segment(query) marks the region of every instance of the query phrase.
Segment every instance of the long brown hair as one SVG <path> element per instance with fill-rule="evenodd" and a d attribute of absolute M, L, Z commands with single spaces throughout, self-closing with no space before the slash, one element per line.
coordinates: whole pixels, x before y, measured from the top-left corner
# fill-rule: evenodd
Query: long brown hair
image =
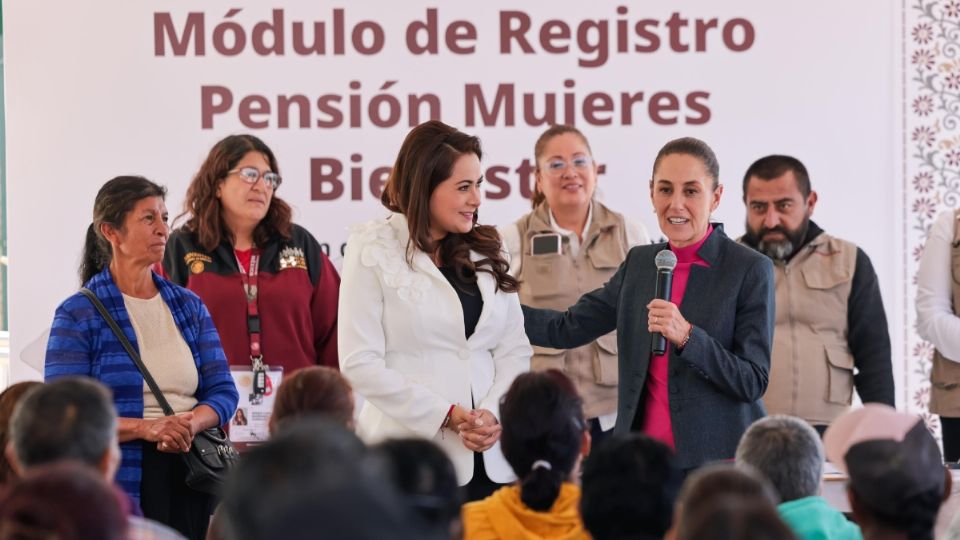
<path fill-rule="evenodd" d="M 229 171 L 235 168 L 248 152 L 258 152 L 267 159 L 271 171 L 279 173 L 277 161 L 272 151 L 263 141 L 252 135 L 229 135 L 214 145 L 187 190 L 183 211 L 176 220 L 189 216 L 183 226 L 184 230 L 195 235 L 200 246 L 207 251 L 213 251 L 222 241 L 234 242 L 234 236 L 223 218 L 221 202 L 216 196 L 218 186 L 226 179 Z M 267 213 L 254 229 L 253 240 L 258 246 L 267 243 L 271 236 L 278 235 L 285 239 L 290 239 L 292 223 L 291 207 L 274 192 Z"/>
<path fill-rule="evenodd" d="M 429 254 L 437 254 L 442 265 L 452 266 L 460 279 L 469 282 L 476 282 L 476 271 L 483 271 L 494 275 L 499 289 L 505 292 L 517 292 L 518 281 L 508 274 L 509 265 L 503 255 L 499 234 L 493 226 L 477 225 L 478 215 L 474 214 L 474 226 L 469 233 L 450 233 L 437 243 L 432 240 L 429 233 L 431 196 L 438 185 L 450 177 L 455 163 L 460 156 L 472 153 L 481 159 L 482 153 L 479 139 L 438 121 L 428 121 L 416 127 L 408 133 L 402 145 L 381 198 L 383 205 L 392 211 L 400 213 L 407 217 L 410 240 L 407 247 L 409 263 L 411 245 Z M 471 249 L 484 257 L 475 263 L 469 259 Z"/>
<path fill-rule="evenodd" d="M 545 147 L 553 138 L 563 134 L 572 133 L 578 136 L 586 147 L 592 158 L 592 150 L 587 139 L 583 133 L 574 126 L 563 124 L 558 124 L 552 126 L 543 132 L 536 141 L 534 151 L 536 170 L 540 173 L 540 168 L 539 161 L 546 151 Z M 534 179 L 533 193 L 531 197 L 532 208 L 536 209 L 539 205 L 545 201 L 545 195 L 540 191 L 535 178 Z"/>

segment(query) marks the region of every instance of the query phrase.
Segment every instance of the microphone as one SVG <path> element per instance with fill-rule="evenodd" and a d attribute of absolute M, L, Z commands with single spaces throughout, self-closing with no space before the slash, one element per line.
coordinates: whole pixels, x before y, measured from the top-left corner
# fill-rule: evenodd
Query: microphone
<path fill-rule="evenodd" d="M 660 251 L 655 258 L 655 262 L 657 269 L 656 294 L 654 298 L 670 301 L 672 288 L 673 272 L 677 263 L 677 256 L 671 251 L 666 249 Z M 651 346 L 651 351 L 653 355 L 661 355 L 665 353 L 667 346 L 667 341 L 661 333 L 657 332 L 652 335 Z"/>

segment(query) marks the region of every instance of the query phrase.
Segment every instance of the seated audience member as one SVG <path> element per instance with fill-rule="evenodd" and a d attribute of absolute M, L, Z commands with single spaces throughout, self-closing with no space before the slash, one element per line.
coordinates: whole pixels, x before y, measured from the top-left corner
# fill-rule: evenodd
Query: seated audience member
<path fill-rule="evenodd" d="M 457 539 L 462 537 L 462 523 L 460 518 L 461 498 L 454 466 L 444 451 L 427 439 L 390 439 L 373 447 L 374 455 L 378 458 L 383 473 L 398 489 L 403 499 L 424 522 L 426 526 L 439 537 Z"/>
<path fill-rule="evenodd" d="M 819 435 L 807 422 L 792 416 L 777 415 L 766 417 L 754 423 L 742 437 L 736 452 L 736 463 L 750 465 L 770 481 L 780 498 L 778 510 L 782 518 L 801 540 L 860 540 L 862 536 L 859 527 L 849 521 L 837 510 L 830 506 L 826 500 L 819 496 L 824 458 L 822 445 Z"/>
<path fill-rule="evenodd" d="M 859 523 L 866 540 L 897 538 L 913 540 L 932 540 L 934 526 L 941 504 L 950 494 L 952 477 L 943 465 L 939 447 L 920 416 L 898 412 L 887 405 L 868 403 L 862 408 L 845 414 L 836 419 L 824 434 L 824 442 L 827 458 L 850 477 L 847 491 L 854 519 Z"/>
<path fill-rule="evenodd" d="M 697 513 L 692 515 L 681 525 L 678 535 L 678 540 L 796 540 L 794 534 L 779 516 L 775 507 L 764 497 L 741 495 L 727 495 L 710 501 L 699 509 Z"/>
<path fill-rule="evenodd" d="M 683 484 L 675 506 L 673 523 L 665 538 L 669 540 L 677 540 L 678 532 L 691 517 L 697 515 L 717 501 L 729 499 L 741 499 L 764 500 L 775 508 L 779 500 L 773 488 L 761 474 L 748 466 L 736 467 L 732 464 L 723 463 L 706 466 L 691 473 Z"/>
<path fill-rule="evenodd" d="M 572 382 L 559 370 L 523 373 L 514 380 L 500 404 L 500 417 L 503 428 L 501 443 L 503 454 L 518 478 L 517 484 L 501 488 L 485 499 L 463 506 L 465 540 L 529 538 L 589 539 L 578 512 L 580 489 L 576 483 L 577 469 L 582 458 L 589 453 L 591 438 L 584 416 L 582 402 Z"/>
<path fill-rule="evenodd" d="M 36 468 L 62 462 L 76 462 L 97 473 L 107 482 L 112 482 L 120 462 L 120 450 L 117 437 L 117 417 L 109 391 L 95 380 L 81 377 L 66 377 L 38 386 L 27 394 L 16 408 L 10 421 L 10 444 L 7 457 L 17 474 L 26 474 Z M 150 520 L 134 515 L 128 515 L 127 539 L 179 539 L 183 537 L 172 529 Z M 129 508 L 132 504 L 126 495 L 117 490 L 124 507 Z"/>
<path fill-rule="evenodd" d="M 10 421 L 14 408 L 21 400 L 28 390 L 43 383 L 35 381 L 26 381 L 13 384 L 0 393 L 0 487 L 17 477 L 9 462 L 4 451 L 10 439 L 9 434 L 9 429 Z"/>
<path fill-rule="evenodd" d="M 671 527 L 674 505 L 683 480 L 683 475 L 671 450 L 665 445 L 645 435 L 635 433 L 622 437 L 614 437 L 596 446 L 584 464 L 580 508 L 584 525 L 595 540 L 634 539 L 646 540 L 661 539 Z"/>
<path fill-rule="evenodd" d="M 304 416 L 317 415 L 324 415 L 336 423 L 352 430 L 354 425 L 354 400 L 351 386 L 338 370 L 324 366 L 314 366 L 301 369 L 285 377 L 282 381 L 276 395 L 270 422 L 270 434 L 276 434 L 278 430 L 288 423 Z"/>
<path fill-rule="evenodd" d="M 117 491 L 97 473 L 81 463 L 62 462 L 32 469 L 6 488 L 0 496 L 0 540 L 121 540 L 125 538 L 127 523 Z"/>
<path fill-rule="evenodd" d="M 416 527 L 411 515 L 394 489 L 373 475 L 365 447 L 353 433 L 329 421 L 316 419 L 305 419 L 284 428 L 268 442 L 248 452 L 227 483 L 222 504 L 224 537 L 233 540 L 303 540 L 319 538 L 335 538 L 339 540 L 430 539 L 434 537 Z"/>

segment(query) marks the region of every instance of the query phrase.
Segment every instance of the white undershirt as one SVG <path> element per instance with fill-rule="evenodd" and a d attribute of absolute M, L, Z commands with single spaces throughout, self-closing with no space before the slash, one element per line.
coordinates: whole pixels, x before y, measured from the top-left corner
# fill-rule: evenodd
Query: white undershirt
<path fill-rule="evenodd" d="M 950 210 L 941 214 L 932 226 L 921 257 L 917 278 L 916 308 L 917 312 L 917 330 L 920 336 L 929 341 L 948 359 L 960 362 L 960 317 L 954 314 L 952 303 L 952 276 L 951 245 L 954 235 L 954 211 Z"/>
<path fill-rule="evenodd" d="M 159 294 L 149 299 L 140 299 L 123 294 L 123 299 L 134 329 L 142 360 L 172 408 L 177 413 L 188 412 L 196 406 L 197 400 L 195 396 L 199 381 L 197 369 L 190 349 L 176 325 L 170 310 Z M 143 389 L 144 401 L 144 419 L 153 419 L 165 416 L 157 400 L 144 381 Z"/>

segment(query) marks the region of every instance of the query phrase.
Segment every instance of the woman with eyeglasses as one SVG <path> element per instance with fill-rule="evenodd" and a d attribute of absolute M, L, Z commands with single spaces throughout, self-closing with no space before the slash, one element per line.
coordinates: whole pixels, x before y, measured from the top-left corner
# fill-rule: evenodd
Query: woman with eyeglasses
<path fill-rule="evenodd" d="M 632 246 L 650 243 L 646 229 L 596 201 L 597 170 L 588 141 L 580 131 L 569 125 L 555 125 L 544 131 L 535 144 L 536 180 L 532 211 L 504 229 L 502 234 L 511 256 L 511 272 L 520 282 L 519 294 L 522 303 L 532 307 L 564 310 L 576 303 L 580 296 L 601 286 L 612 277 Z M 584 401 L 584 409 L 594 437 L 598 439 L 615 425 L 617 409 L 618 355 L 616 332 L 611 332 L 584 346 L 568 350 L 535 347 L 531 365 L 533 370 L 560 369 L 574 381 Z"/>
<path fill-rule="evenodd" d="M 184 225 L 171 234 L 163 261 L 163 269 L 169 279 L 197 293 L 208 307 L 221 337 L 228 361 L 233 366 L 245 366 L 256 372 L 260 366 L 282 367 L 285 374 L 311 365 L 338 367 L 337 346 L 337 314 L 340 277 L 309 231 L 291 222 L 291 207 L 275 194 L 282 183 L 277 161 L 271 149 L 257 137 L 250 135 L 231 135 L 215 144 L 188 189 L 181 218 L 186 217 Z"/>

